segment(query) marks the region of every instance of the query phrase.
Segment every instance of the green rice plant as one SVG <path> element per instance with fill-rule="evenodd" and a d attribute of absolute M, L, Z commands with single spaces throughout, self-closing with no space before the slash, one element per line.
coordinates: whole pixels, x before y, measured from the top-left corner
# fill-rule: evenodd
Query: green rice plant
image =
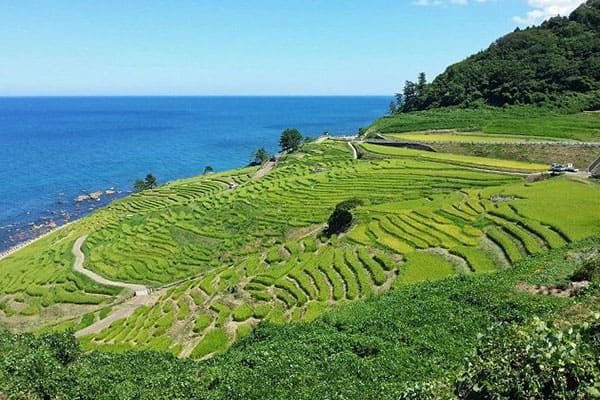
<path fill-rule="evenodd" d="M 276 287 L 274 290 L 275 296 L 278 300 L 282 301 L 286 306 L 286 308 L 291 308 L 295 306 L 297 302 L 297 298 L 293 296 L 290 292 L 284 289 L 278 288 Z"/>
<path fill-rule="evenodd" d="M 189 311 L 189 307 L 187 303 L 184 298 L 185 297 L 180 297 L 177 302 L 178 310 L 176 319 L 180 321 L 186 319 L 188 315 Z"/>
<path fill-rule="evenodd" d="M 212 353 L 222 353 L 228 348 L 229 338 L 225 332 L 221 329 L 213 329 L 207 333 L 204 337 L 192 351 L 190 357 L 198 359 L 206 356 Z"/>
<path fill-rule="evenodd" d="M 380 264 L 371 258 L 370 255 L 365 248 L 359 248 L 357 252 L 360 261 L 366 268 L 370 273 L 372 277 L 375 284 L 380 286 L 386 282 L 387 278 Z"/>
<path fill-rule="evenodd" d="M 265 260 L 270 264 L 275 264 L 280 262 L 284 260 L 283 256 L 281 254 L 281 250 L 276 246 L 271 248 L 268 252 Z"/>
<path fill-rule="evenodd" d="M 284 308 L 282 304 L 276 304 L 271 310 L 270 312 L 265 319 L 267 321 L 276 324 L 285 324 L 287 321 L 287 317 L 286 317 Z"/>
<path fill-rule="evenodd" d="M 548 167 L 546 165 L 488 158 L 472 156 L 456 155 L 445 153 L 440 153 L 415 150 L 397 147 L 384 146 L 365 143 L 360 146 L 367 152 L 387 156 L 410 157 L 419 159 L 440 161 L 450 163 L 455 163 L 459 165 L 474 166 L 489 168 L 495 168 L 501 170 L 517 171 L 536 172 L 546 171 Z"/>
<path fill-rule="evenodd" d="M 382 253 L 375 253 L 373 256 L 373 260 L 380 264 L 381 267 L 386 271 L 391 271 L 395 269 L 396 267 L 396 263 L 388 254 Z"/>
<path fill-rule="evenodd" d="M 434 247 L 438 240 L 432 238 L 428 235 L 425 234 L 406 222 L 403 218 L 394 215 L 392 216 L 388 216 L 387 219 L 389 221 L 390 225 L 403 232 L 405 236 L 405 240 L 409 240 L 415 247 L 425 249 L 425 248 Z"/>
<path fill-rule="evenodd" d="M 80 330 L 91 325 L 95 322 L 96 318 L 96 316 L 92 313 L 85 313 L 81 318 L 79 322 L 74 329 L 76 331 Z"/>
<path fill-rule="evenodd" d="M 287 292 L 295 299 L 294 302 L 301 306 L 306 303 L 308 299 L 302 290 L 291 280 L 286 277 L 286 278 L 279 280 L 274 284 L 276 288 L 280 289 Z"/>
<path fill-rule="evenodd" d="M 290 272 L 288 276 L 289 279 L 293 279 L 296 283 L 306 294 L 308 298 L 313 299 L 317 297 L 317 290 L 313 284 L 311 279 L 309 275 L 305 271 L 299 268 Z"/>
<path fill-rule="evenodd" d="M 489 256 L 482 249 L 478 247 L 468 246 L 459 246 L 451 249 L 449 252 L 465 259 L 469 266 L 472 271 L 477 272 L 487 272 L 494 271 L 498 269 L 498 267 L 494 265 Z"/>
<path fill-rule="evenodd" d="M 542 251 L 542 248 L 536 237 L 532 236 L 532 234 L 521 227 L 514 223 L 501 218 L 496 217 L 492 215 L 489 215 L 486 217 L 501 226 L 514 237 L 518 239 L 523 245 L 528 254 L 533 254 Z"/>
<path fill-rule="evenodd" d="M 508 260 L 513 263 L 521 259 L 523 256 L 517 245 L 515 244 L 514 240 L 503 231 L 496 227 L 491 227 L 486 231 L 486 235 L 501 248 L 504 252 Z"/>
<path fill-rule="evenodd" d="M 103 297 L 87 295 L 80 292 L 72 293 L 67 291 L 61 287 L 57 287 L 55 291 L 55 301 L 62 303 L 85 304 L 95 305 L 100 304 L 107 299 Z"/>
<path fill-rule="evenodd" d="M 263 319 L 268 315 L 272 308 L 271 304 L 266 304 L 265 303 L 254 306 L 254 317 L 258 319 Z"/>
<path fill-rule="evenodd" d="M 243 303 L 243 304 L 236 308 L 233 313 L 233 320 L 239 322 L 244 321 L 248 319 L 254 315 L 254 312 L 253 307 L 246 303 Z"/>
<path fill-rule="evenodd" d="M 344 251 L 344 258 L 346 263 L 350 268 L 356 276 L 361 296 L 365 297 L 372 294 L 372 283 L 369 274 L 365 270 L 362 264 L 358 260 L 352 249 L 346 248 Z"/>
<path fill-rule="evenodd" d="M 210 326 L 213 320 L 213 316 L 206 314 L 199 314 L 195 316 L 195 317 L 193 329 L 193 332 L 198 333 L 202 332 L 203 331 L 208 327 Z"/>
<path fill-rule="evenodd" d="M 399 275 L 393 286 L 404 284 L 414 283 L 429 280 L 441 279 L 456 274 L 454 266 L 447 260 L 437 255 L 423 251 L 418 251 L 406 255 L 406 262 L 401 266 Z"/>
<path fill-rule="evenodd" d="M 314 264 L 310 264 L 305 267 L 304 271 L 310 276 L 312 280 L 315 284 L 317 289 L 317 293 L 316 300 L 323 302 L 326 302 L 330 297 L 330 287 L 326 278 L 323 272 Z"/>
<path fill-rule="evenodd" d="M 406 253 L 414 250 L 413 248 L 405 242 L 399 239 L 398 237 L 391 234 L 386 230 L 381 227 L 381 222 L 376 220 L 369 222 L 368 228 L 375 238 L 377 243 L 383 246 L 387 249 L 399 253 Z M 389 224 L 387 229 L 393 230 L 393 228 L 389 228 Z"/>
<path fill-rule="evenodd" d="M 254 329 L 252 325 L 240 325 L 237 327 L 236 334 L 236 338 L 239 339 L 249 336 L 252 334 Z"/>
<path fill-rule="evenodd" d="M 371 245 L 371 240 L 367 234 L 366 235 L 367 226 L 363 224 L 360 224 L 351 229 L 346 235 L 346 237 L 356 243 L 364 245 Z"/>
<path fill-rule="evenodd" d="M 345 262 L 344 257 L 344 252 L 343 248 L 335 248 L 334 253 L 334 259 L 333 266 L 343 279 L 346 289 L 346 297 L 351 300 L 356 299 L 359 295 L 359 288 L 356 279 L 356 277 L 352 271 Z"/>
<path fill-rule="evenodd" d="M 198 290 L 194 288 L 195 289 L 191 289 L 188 293 L 196 306 L 200 306 L 204 304 L 204 299 Z"/>
<path fill-rule="evenodd" d="M 327 308 L 327 304 L 318 302 L 310 301 L 306 306 L 302 320 L 307 321 L 311 321 L 315 319 L 323 313 Z"/>
<path fill-rule="evenodd" d="M 316 243 L 313 237 L 308 237 L 303 239 L 304 251 L 307 252 L 311 253 L 316 251 L 317 249 Z"/>

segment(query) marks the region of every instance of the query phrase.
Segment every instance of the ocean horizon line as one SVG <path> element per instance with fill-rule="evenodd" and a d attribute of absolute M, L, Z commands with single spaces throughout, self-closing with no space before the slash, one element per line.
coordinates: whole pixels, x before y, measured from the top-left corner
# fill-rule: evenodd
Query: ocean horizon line
<path fill-rule="evenodd" d="M 264 95 L 243 94 L 219 95 L 134 95 L 121 95 L 115 94 L 117 95 L 0 95 L 0 99 L 17 99 L 21 98 L 25 99 L 40 98 L 354 98 L 364 98 L 368 97 L 375 98 L 392 98 L 394 97 L 388 94 L 383 95 L 377 94 L 372 94 L 364 95 L 360 94 L 338 95 L 334 94 L 330 95 L 324 94 L 317 94 L 313 95 L 307 94 L 294 94 L 286 95 L 282 94 Z"/>

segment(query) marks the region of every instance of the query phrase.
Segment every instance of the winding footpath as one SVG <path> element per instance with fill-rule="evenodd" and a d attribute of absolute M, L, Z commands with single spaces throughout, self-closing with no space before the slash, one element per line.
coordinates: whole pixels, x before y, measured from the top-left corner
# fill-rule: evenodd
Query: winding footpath
<path fill-rule="evenodd" d="M 72 253 L 75 257 L 73 269 L 78 272 L 88 277 L 98 283 L 104 285 L 120 287 L 129 289 L 135 292 L 136 296 L 147 296 L 149 293 L 149 289 L 145 286 L 141 285 L 109 280 L 94 272 L 86 269 L 82 264 L 85 260 L 85 256 L 81 250 L 82 243 L 87 239 L 87 234 L 78 238 L 75 242 L 72 249 Z"/>
<path fill-rule="evenodd" d="M 115 321 L 129 317 L 138 307 L 149 304 L 155 301 L 157 297 L 150 295 L 150 291 L 148 287 L 142 285 L 110 280 L 103 277 L 96 273 L 85 268 L 83 264 L 85 260 L 85 256 L 81 250 L 82 245 L 88 236 L 85 235 L 78 238 L 75 242 L 72 249 L 72 253 L 75 257 L 73 269 L 100 284 L 125 288 L 134 291 L 135 296 L 118 305 L 107 317 L 75 333 L 76 338 L 98 332 L 106 328 Z"/>
<path fill-rule="evenodd" d="M 357 150 L 355 146 L 352 142 L 347 142 L 351 149 L 352 149 L 353 155 L 353 159 L 358 159 L 358 154 Z"/>

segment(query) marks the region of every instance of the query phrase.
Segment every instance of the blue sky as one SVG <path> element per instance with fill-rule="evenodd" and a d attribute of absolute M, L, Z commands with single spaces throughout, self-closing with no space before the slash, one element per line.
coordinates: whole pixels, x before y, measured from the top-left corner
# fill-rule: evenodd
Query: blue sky
<path fill-rule="evenodd" d="M 488 46 L 493 40 L 517 27 L 536 24 L 549 15 L 566 14 L 581 2 L 576 0 L 383 0 L 195 1 L 104 0 L 100 1 L 20 0 L 0 2 L 0 96 L 39 95 L 390 95 L 401 89 L 405 80 L 414 78 L 422 70 L 431 78 L 443 71 L 446 66 Z"/>

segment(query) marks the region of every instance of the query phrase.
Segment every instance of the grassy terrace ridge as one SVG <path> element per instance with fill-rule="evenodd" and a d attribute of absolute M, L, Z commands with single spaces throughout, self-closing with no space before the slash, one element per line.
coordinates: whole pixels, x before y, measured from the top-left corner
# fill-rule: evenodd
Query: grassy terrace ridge
<path fill-rule="evenodd" d="M 482 157 L 441 153 L 410 149 L 366 143 L 358 145 L 365 155 L 375 155 L 387 157 L 403 157 L 417 159 L 455 163 L 460 165 L 509 171 L 522 172 L 540 172 L 548 170 L 548 165 L 516 161 L 486 158 Z"/>
<path fill-rule="evenodd" d="M 503 108 L 491 107 L 483 107 L 475 109 L 452 107 L 433 109 L 423 111 L 397 114 L 380 118 L 368 128 L 368 132 L 386 134 L 393 134 L 431 130 L 452 129 L 463 132 L 473 132 L 496 135 L 514 135 L 533 136 L 539 138 L 554 138 L 584 141 L 600 141 L 600 114 L 591 112 L 568 114 L 533 106 L 512 106 Z"/>
<path fill-rule="evenodd" d="M 412 141 L 425 142 L 456 142 L 460 143 L 469 142 L 498 143 L 540 142 L 544 141 L 551 142 L 560 142 L 565 141 L 565 139 L 546 137 L 518 136 L 519 135 L 496 135 L 473 132 L 460 132 L 452 131 L 440 133 L 433 131 L 424 131 L 426 132 L 395 133 L 387 133 L 384 137 L 391 139 Z"/>
<path fill-rule="evenodd" d="M 465 166 L 456 164 L 456 156 L 436 153 L 437 159 L 424 159 L 419 152 L 403 152 L 400 158 L 385 156 L 371 160 L 354 160 L 346 143 L 306 144 L 301 152 L 288 155 L 274 171 L 259 179 L 252 179 L 256 167 L 181 180 L 122 199 L 0 261 L 0 324 L 10 328 L 44 331 L 49 330 L 82 329 L 116 313 L 129 294 L 118 288 L 101 286 L 73 271 L 72 245 L 84 234 L 85 267 L 111 280 L 137 283 L 157 287 L 188 278 L 185 282 L 156 292 L 128 318 L 120 319 L 82 338 L 85 348 L 106 350 L 151 349 L 168 351 L 178 355 L 202 358 L 226 351 L 230 344 L 250 334 L 259 321 L 280 323 L 313 320 L 333 306 L 372 296 L 406 284 L 451 276 L 494 272 L 531 255 L 600 233 L 600 188 L 597 183 L 561 178 L 530 184 L 519 176 L 481 171 L 476 168 L 538 168 L 536 164 L 497 164 L 497 160 L 468 159 Z M 363 199 L 364 205 L 354 210 L 356 223 L 348 233 L 325 240 L 318 236 L 336 203 L 351 198 Z M 233 191 L 227 188 L 233 181 L 241 185 Z M 577 215 L 572 215 L 573 204 L 577 205 Z"/>

